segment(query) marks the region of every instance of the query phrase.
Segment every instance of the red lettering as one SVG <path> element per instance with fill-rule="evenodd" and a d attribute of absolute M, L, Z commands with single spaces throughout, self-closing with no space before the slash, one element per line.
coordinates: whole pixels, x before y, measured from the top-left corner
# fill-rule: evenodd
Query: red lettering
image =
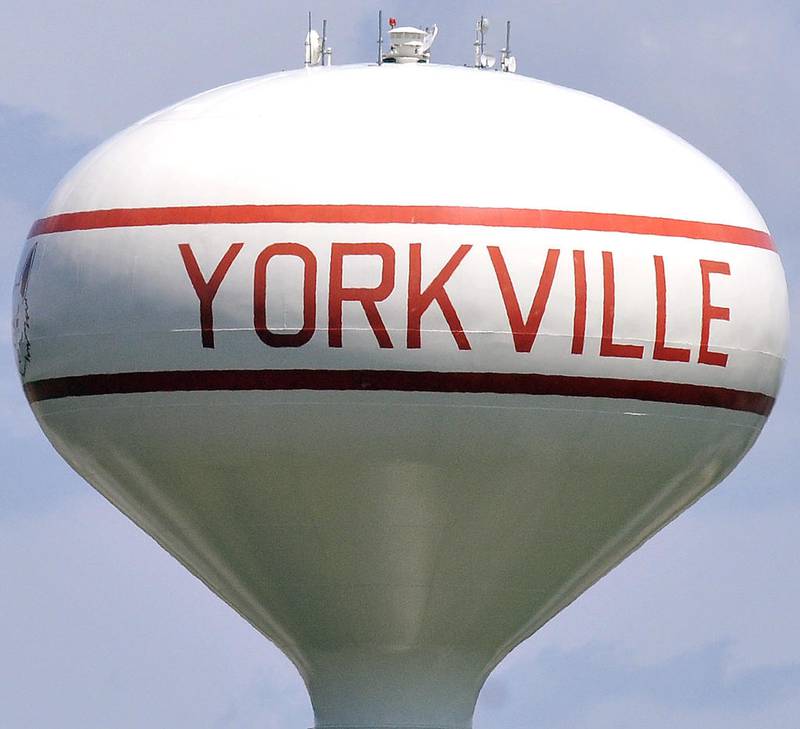
<path fill-rule="evenodd" d="M 200 305 L 201 339 L 203 348 L 214 348 L 213 311 L 212 304 L 221 283 L 244 244 L 240 242 L 231 245 L 215 269 L 208 281 L 205 280 L 190 245 L 186 243 L 179 244 L 178 247 L 191 283 L 198 297 Z"/>
<path fill-rule="evenodd" d="M 602 333 L 600 351 L 600 356 L 613 357 L 635 358 L 639 359 L 643 358 L 644 347 L 640 345 L 621 344 L 613 342 L 614 330 L 615 306 L 615 284 L 613 256 L 611 252 L 602 251 L 603 265 L 604 295 Z"/>
<path fill-rule="evenodd" d="M 395 275 L 395 252 L 388 244 L 377 243 L 333 243 L 331 250 L 331 261 L 329 291 L 329 347 L 342 347 L 342 313 L 344 301 L 356 301 L 361 303 L 371 327 L 381 348 L 392 348 L 393 345 L 377 308 L 377 303 L 386 299 L 391 293 L 394 287 Z M 380 256 L 382 263 L 381 283 L 376 288 L 344 288 L 343 283 L 343 260 L 345 256 Z"/>
<path fill-rule="evenodd" d="M 461 245 L 444 267 L 434 278 L 424 291 L 421 291 L 421 243 L 410 244 L 409 259 L 407 332 L 407 348 L 421 348 L 421 317 L 434 301 L 439 305 L 448 326 L 460 350 L 470 350 L 470 345 L 454 307 L 444 287 L 447 282 L 470 249 L 470 245 Z"/>
<path fill-rule="evenodd" d="M 730 275 L 730 268 L 729 263 L 709 260 L 699 260 L 702 280 L 702 304 L 701 337 L 698 361 L 700 363 L 724 367 L 727 366 L 728 354 L 709 350 L 710 326 L 712 320 L 730 321 L 730 309 L 726 307 L 720 307 L 711 305 L 710 274 Z"/>
<path fill-rule="evenodd" d="M 575 304 L 573 324 L 572 354 L 583 354 L 584 350 L 587 309 L 587 285 L 585 263 L 585 255 L 583 250 L 573 250 L 573 258 L 575 289 Z"/>
<path fill-rule="evenodd" d="M 560 251 L 556 249 L 549 249 L 541 276 L 526 320 L 523 322 L 521 309 L 505 262 L 499 248 L 495 246 L 489 246 L 488 250 L 497 278 L 517 352 L 530 352 L 534 344 L 551 290 Z"/>
<path fill-rule="evenodd" d="M 687 348 L 669 347 L 665 345 L 666 335 L 667 306 L 666 301 L 666 283 L 664 261 L 662 256 L 654 255 L 656 290 L 656 332 L 653 355 L 653 360 L 689 362 L 691 351 Z"/>
<path fill-rule="evenodd" d="M 299 243 L 273 243 L 261 252 L 256 260 L 254 272 L 254 327 L 257 334 L 264 343 L 272 347 L 299 347 L 308 342 L 314 334 L 316 326 L 316 293 L 317 261 L 311 250 Z M 304 267 L 303 294 L 303 326 L 297 333 L 275 333 L 268 328 L 266 307 L 267 287 L 267 266 L 272 257 L 290 255 L 300 258 Z"/>

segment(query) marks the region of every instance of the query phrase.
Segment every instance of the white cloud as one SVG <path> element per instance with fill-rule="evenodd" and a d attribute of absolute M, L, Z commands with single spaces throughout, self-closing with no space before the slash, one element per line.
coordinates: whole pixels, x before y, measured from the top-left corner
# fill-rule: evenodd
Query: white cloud
<path fill-rule="evenodd" d="M 797 605 L 800 594 L 800 564 L 797 560 L 797 525 L 800 521 L 800 507 L 748 513 L 716 511 L 713 494 L 703 503 L 675 521 L 541 630 L 507 659 L 509 665 L 502 669 L 506 677 L 518 664 L 525 664 L 548 650 L 570 651 L 591 647 L 604 647 L 628 665 L 653 666 L 713 644 L 724 644 L 727 648 L 726 668 L 732 676 L 764 667 L 800 665 L 800 643 L 786 638 L 798 632 Z"/>
<path fill-rule="evenodd" d="M 81 0 L 67 4 L 54 0 L 31 3 L 20 0 L 6 0 L 0 32 L 0 65 L 16 72 L 0 74 L 0 100 L 9 104 L 43 112 L 60 120 L 74 133 L 105 136 L 166 105 L 213 86 L 302 64 L 307 6 L 291 7 L 279 2 L 194 2 L 178 0 L 166 4 L 149 0 L 134 3 Z M 359 33 L 365 12 L 372 18 L 374 5 L 358 0 L 347 3 L 324 1 L 311 3 L 320 23 L 323 16 L 328 16 L 336 62 L 372 58 L 374 48 L 360 44 Z"/>
<path fill-rule="evenodd" d="M 639 729 L 644 726 L 650 729 L 717 729 L 789 729 L 795 726 L 800 712 L 800 694 L 754 710 L 728 710 L 721 708 L 689 709 L 672 706 L 668 707 L 655 702 L 611 699 L 593 708 L 591 717 L 586 717 L 582 723 L 562 726 L 571 729 Z"/>
<path fill-rule="evenodd" d="M 4 522 L 0 535 L 0 569 L 5 586 L 15 590 L 3 600 L 0 633 L 3 657 L 0 661 L 0 704 L 3 708 L 2 726 L 15 729 L 78 726 L 92 728 L 139 729 L 144 726 L 211 728 L 236 725 L 245 728 L 299 729 L 311 725 L 310 710 L 301 679 L 286 658 L 149 539 L 85 485 L 84 493 L 56 513 Z"/>
<path fill-rule="evenodd" d="M 538 722 L 553 729 L 623 729 L 627 727 L 721 729 L 762 727 L 793 728 L 800 708 L 800 644 L 796 639 L 800 577 L 796 525 L 800 516 L 800 508 L 733 511 L 720 506 L 725 496 L 713 494 L 673 523 L 515 651 L 495 670 L 477 704 L 476 729 L 501 725 L 511 729 L 524 729 Z"/>

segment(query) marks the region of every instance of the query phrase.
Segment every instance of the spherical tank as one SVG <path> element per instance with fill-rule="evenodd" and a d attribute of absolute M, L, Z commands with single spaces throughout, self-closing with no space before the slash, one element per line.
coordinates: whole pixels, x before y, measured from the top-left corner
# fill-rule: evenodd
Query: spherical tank
<path fill-rule="evenodd" d="M 25 392 L 46 435 L 72 467 L 291 658 L 309 688 L 318 727 L 469 728 L 479 687 L 501 658 L 725 476 L 755 441 L 775 400 L 785 351 L 788 299 L 780 260 L 761 216 L 733 179 L 691 146 L 636 114 L 596 97 L 520 76 L 445 66 L 387 64 L 307 69 L 243 81 L 196 96 L 133 125 L 90 154 L 60 184 L 26 243 L 15 290 L 15 340 Z"/>

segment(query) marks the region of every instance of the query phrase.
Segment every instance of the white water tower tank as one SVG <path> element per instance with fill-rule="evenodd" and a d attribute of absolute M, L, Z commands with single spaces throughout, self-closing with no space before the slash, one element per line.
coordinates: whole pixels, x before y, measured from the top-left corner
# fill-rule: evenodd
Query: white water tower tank
<path fill-rule="evenodd" d="M 15 339 L 23 384 L 39 423 L 55 447 L 77 471 L 291 658 L 309 688 L 318 727 L 467 729 L 484 678 L 504 656 L 680 512 L 723 479 L 756 439 L 775 400 L 786 348 L 787 294 L 780 260 L 761 215 L 734 181 L 698 151 L 663 129 L 605 100 L 521 76 L 426 64 L 302 69 L 243 81 L 190 98 L 131 127 L 90 153 L 60 184 L 27 241 L 15 290 Z M 476 99 L 505 118 L 502 134 L 480 134 L 473 123 Z M 474 151 L 481 148 L 482 183 L 476 185 Z M 320 108 L 335 109 L 320 129 Z"/>

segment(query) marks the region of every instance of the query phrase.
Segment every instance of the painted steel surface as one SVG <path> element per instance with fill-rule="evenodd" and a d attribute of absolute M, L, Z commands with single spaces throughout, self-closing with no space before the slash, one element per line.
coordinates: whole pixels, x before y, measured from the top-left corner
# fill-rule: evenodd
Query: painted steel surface
<path fill-rule="evenodd" d="M 482 680 L 504 655 L 727 474 L 756 439 L 777 393 L 786 344 L 787 308 L 783 270 L 763 220 L 736 183 L 698 151 L 657 126 L 604 100 L 523 77 L 447 67 L 387 65 L 303 70 L 254 79 L 208 92 L 148 118 L 102 145 L 65 178 L 30 233 L 15 290 L 15 338 L 24 387 L 45 434 L 76 470 L 292 658 L 309 686 L 318 727 L 468 727 Z M 475 100 L 504 117 L 502 135 L 476 132 Z M 418 126 L 401 109 L 411 103 Z"/>

